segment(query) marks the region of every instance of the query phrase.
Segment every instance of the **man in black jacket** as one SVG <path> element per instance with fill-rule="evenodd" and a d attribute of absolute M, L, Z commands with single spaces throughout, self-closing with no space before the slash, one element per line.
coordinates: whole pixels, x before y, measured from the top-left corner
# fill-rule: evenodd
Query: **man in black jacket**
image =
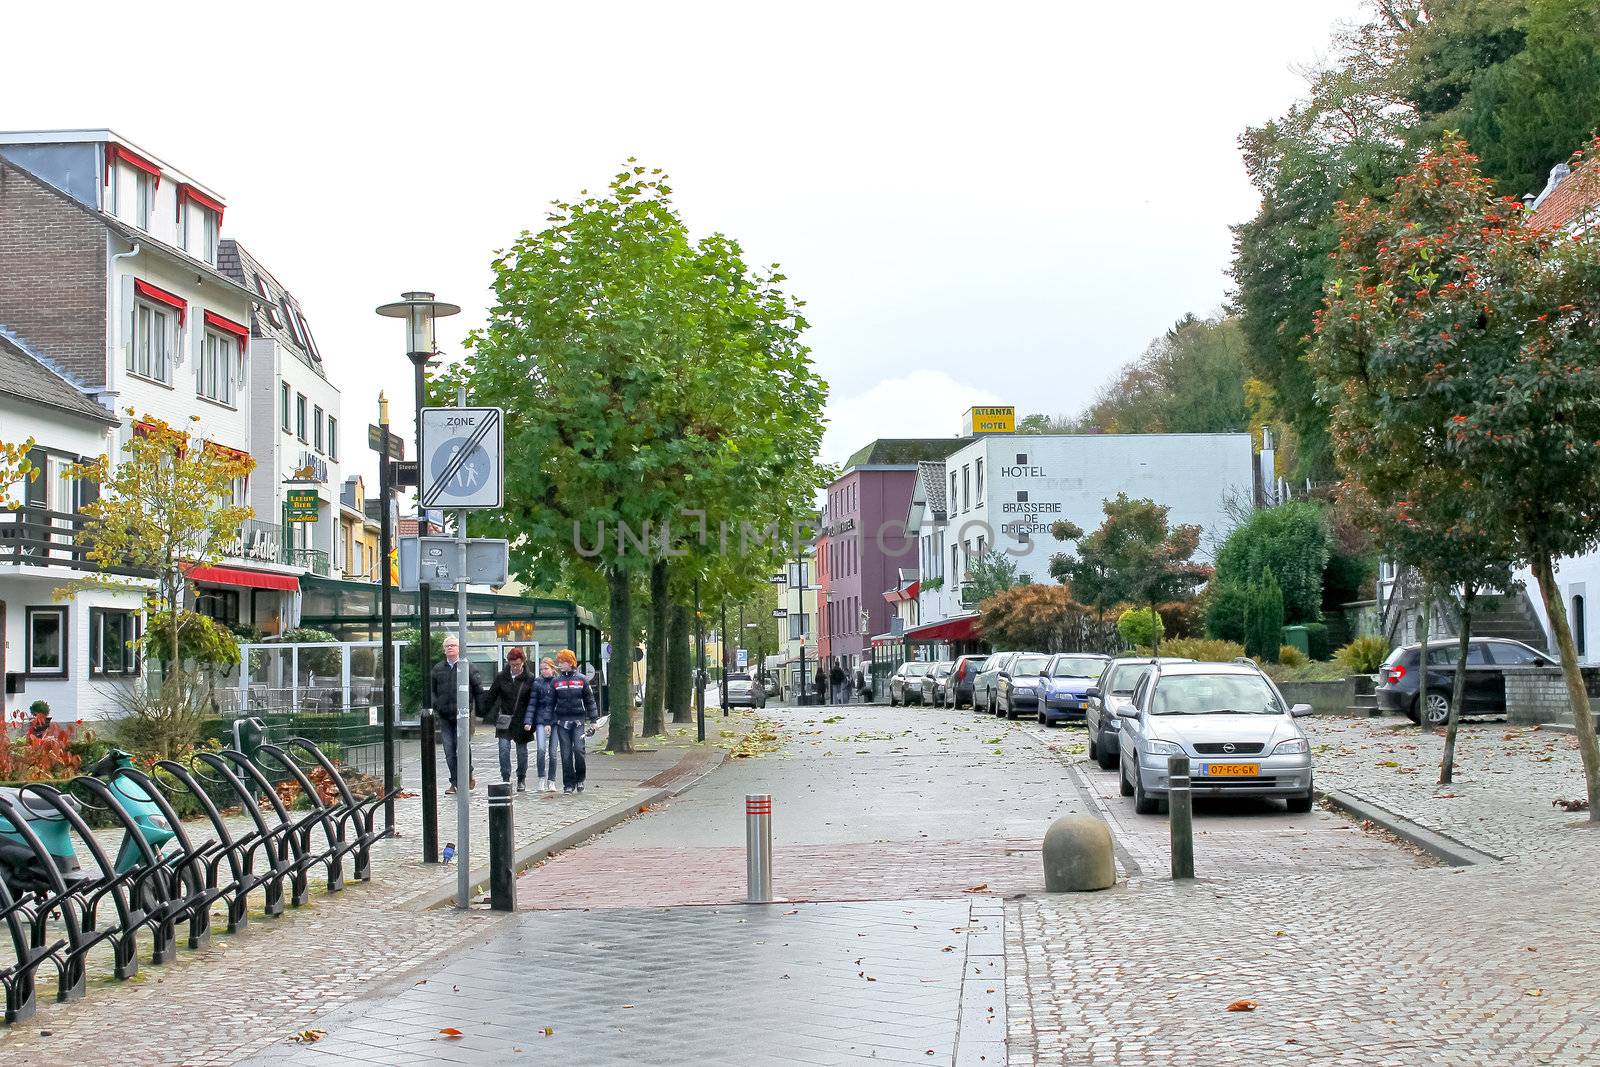
<path fill-rule="evenodd" d="M 495 677 L 485 702 L 488 713 L 494 717 L 495 733 L 498 743 L 499 765 L 503 783 L 511 780 L 511 747 L 516 746 L 517 792 L 524 792 L 528 765 L 528 743 L 533 737 L 533 721 L 535 709 L 528 698 L 536 680 L 532 671 L 526 669 L 524 650 L 514 646 L 508 653 L 506 665 Z"/>
<path fill-rule="evenodd" d="M 437 717 L 450 783 L 446 796 L 457 791 L 457 704 L 458 670 L 461 665 L 459 644 L 456 636 L 447 636 L 443 643 L 444 659 L 433 666 L 430 681 L 433 709 Z M 467 722 L 470 736 L 470 716 L 481 700 L 483 687 L 475 671 L 468 662 L 469 705 Z M 469 775 L 469 791 L 475 788 L 475 777 Z"/>

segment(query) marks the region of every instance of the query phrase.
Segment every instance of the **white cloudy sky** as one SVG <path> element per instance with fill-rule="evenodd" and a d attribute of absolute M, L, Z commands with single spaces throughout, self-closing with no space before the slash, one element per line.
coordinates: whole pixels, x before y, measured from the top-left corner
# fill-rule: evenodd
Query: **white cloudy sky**
<path fill-rule="evenodd" d="M 342 392 L 346 427 L 374 419 L 378 388 L 409 398 L 399 325 L 371 313 L 406 288 L 432 289 L 466 309 L 440 331 L 447 353 L 484 314 L 491 252 L 541 220 L 545 203 L 603 183 L 628 155 L 668 169 L 691 227 L 734 234 L 755 261 L 781 261 L 809 311 L 816 362 L 833 387 L 825 458 L 836 461 L 875 436 L 951 434 L 971 403 L 1014 403 L 1021 411 L 1072 412 L 1149 339 L 1186 311 L 1208 312 L 1225 298 L 1230 225 L 1255 207 L 1234 143 L 1240 129 L 1280 111 L 1303 87 L 1295 68 L 1318 58 L 1334 22 L 1356 15 L 1360 0 L 1134 0 L 1125 4 L 705 3 L 201 4 L 170 1 L 154 6 L 12 4 L 5 15 L 8 40 L 0 128 L 111 127 L 220 192 L 229 203 L 224 234 L 240 238 L 300 297 Z"/>

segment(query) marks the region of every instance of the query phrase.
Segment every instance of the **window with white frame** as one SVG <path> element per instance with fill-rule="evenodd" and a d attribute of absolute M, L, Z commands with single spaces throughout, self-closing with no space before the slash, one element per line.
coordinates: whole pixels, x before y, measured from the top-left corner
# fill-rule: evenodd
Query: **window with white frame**
<path fill-rule="evenodd" d="M 296 435 L 301 442 L 307 442 L 307 398 L 302 394 L 296 394 L 295 409 L 295 425 Z"/>
<path fill-rule="evenodd" d="M 139 674 L 139 661 L 136 651 L 131 645 L 139 637 L 139 615 L 137 611 L 121 609 L 91 608 L 89 646 L 91 676 L 111 676 L 134 675 Z"/>
<path fill-rule="evenodd" d="M 286 381 L 280 381 L 280 391 L 281 423 L 283 432 L 288 433 L 292 432 L 291 397 L 290 387 Z"/>
<path fill-rule="evenodd" d="M 64 607 L 27 607 L 26 612 L 26 665 L 28 674 L 47 676 L 65 676 L 67 672 L 67 627 L 68 609 Z"/>
<path fill-rule="evenodd" d="M 235 378 L 236 340 L 231 336 L 207 329 L 204 334 L 201 351 L 196 361 L 197 395 L 230 406 L 235 405 Z"/>
<path fill-rule="evenodd" d="M 337 419 L 329 415 L 327 422 L 327 454 L 330 459 L 337 460 L 338 456 Z"/>
<path fill-rule="evenodd" d="M 146 231 L 150 230 L 154 212 L 156 188 L 156 180 L 154 176 L 143 171 L 135 171 L 134 197 L 135 225 Z"/>
<path fill-rule="evenodd" d="M 141 377 L 170 385 L 175 323 L 174 316 L 167 310 L 139 300 L 135 305 L 133 337 L 129 352 L 128 371 Z"/>
<path fill-rule="evenodd" d="M 215 264 L 217 255 L 217 248 L 219 236 L 219 222 L 215 212 L 206 208 L 198 208 L 200 218 L 201 258 L 208 263 Z"/>

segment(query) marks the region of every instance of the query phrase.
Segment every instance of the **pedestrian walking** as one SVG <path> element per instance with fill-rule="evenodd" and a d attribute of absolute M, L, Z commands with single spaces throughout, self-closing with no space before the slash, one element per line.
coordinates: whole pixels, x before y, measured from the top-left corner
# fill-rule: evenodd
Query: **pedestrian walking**
<path fill-rule="evenodd" d="M 813 690 L 817 703 L 822 704 L 828 703 L 827 684 L 827 676 L 823 666 L 819 664 L 815 672 Z"/>
<path fill-rule="evenodd" d="M 842 665 L 836 660 L 831 670 L 830 677 L 832 691 L 832 703 L 848 703 L 848 694 L 846 688 L 847 675 Z"/>
<path fill-rule="evenodd" d="M 859 697 L 865 702 L 870 702 L 870 691 L 867 686 L 866 678 L 861 668 L 859 667 L 855 670 L 854 681 L 855 690 Z"/>
<path fill-rule="evenodd" d="M 552 680 L 554 732 L 560 745 L 564 795 L 584 792 L 586 775 L 585 740 L 595 732 L 595 725 L 600 716 L 593 683 L 577 670 L 577 656 L 569 649 L 562 649 L 556 656 L 557 672 Z"/>
<path fill-rule="evenodd" d="M 458 671 L 461 665 L 459 642 L 455 636 L 447 636 L 443 643 L 444 659 L 434 665 L 430 678 L 432 706 L 438 719 L 444 755 L 450 782 L 446 795 L 454 794 L 457 789 L 457 705 Z M 470 737 L 470 716 L 483 698 L 483 686 L 470 662 L 466 665 L 468 673 L 469 706 L 466 710 Z M 470 772 L 470 749 L 469 745 L 469 774 L 468 791 L 475 789 L 475 777 Z"/>
<path fill-rule="evenodd" d="M 490 688 L 486 703 L 494 721 L 502 782 L 509 783 L 511 779 L 511 752 L 514 746 L 516 753 L 516 783 L 518 792 L 525 792 L 528 763 L 528 744 L 533 732 L 529 701 L 535 682 L 535 675 L 526 668 L 524 650 L 514 646 L 508 653 L 506 666 L 497 674 Z"/>
<path fill-rule="evenodd" d="M 558 758 L 554 733 L 555 711 L 553 682 L 556 674 L 556 663 L 548 657 L 541 660 L 539 674 L 529 694 L 529 704 L 526 714 L 527 721 L 531 723 L 536 749 L 536 762 L 537 790 L 542 793 L 553 793 L 556 789 Z"/>

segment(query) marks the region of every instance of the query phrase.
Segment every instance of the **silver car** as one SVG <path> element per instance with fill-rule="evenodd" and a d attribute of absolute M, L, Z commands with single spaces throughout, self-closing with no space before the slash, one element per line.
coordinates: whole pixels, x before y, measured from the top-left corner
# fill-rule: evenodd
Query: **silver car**
<path fill-rule="evenodd" d="M 1103 769 L 1110 770 L 1117 767 L 1119 724 L 1116 714 L 1118 708 L 1131 702 L 1137 684 L 1152 664 L 1151 658 L 1124 657 L 1108 661 L 1096 683 L 1085 689 L 1086 705 L 1084 719 L 1089 741 L 1088 755 Z M 1154 661 L 1162 665 L 1195 662 L 1187 658 L 1164 657 Z"/>
<path fill-rule="evenodd" d="M 727 679 L 727 702 L 729 706 L 741 706 L 755 709 L 764 708 L 766 701 L 766 693 L 764 685 L 747 674 L 730 674 Z"/>
<path fill-rule="evenodd" d="M 953 661 L 946 660 L 933 663 L 928 673 L 922 677 L 920 692 L 920 702 L 926 706 L 942 707 L 946 702 L 946 689 L 953 667 Z"/>
<path fill-rule="evenodd" d="M 1255 666 L 1238 663 L 1194 663 L 1152 667 L 1138 684 L 1131 704 L 1118 708 L 1121 794 L 1133 797 L 1136 813 L 1153 814 L 1165 809 L 1168 789 L 1168 756 L 1188 755 L 1194 796 L 1283 796 L 1292 812 L 1310 812 L 1313 800 L 1313 768 L 1309 742 L 1294 719 L 1311 713 L 1310 704 L 1287 705 L 1271 680 Z"/>

